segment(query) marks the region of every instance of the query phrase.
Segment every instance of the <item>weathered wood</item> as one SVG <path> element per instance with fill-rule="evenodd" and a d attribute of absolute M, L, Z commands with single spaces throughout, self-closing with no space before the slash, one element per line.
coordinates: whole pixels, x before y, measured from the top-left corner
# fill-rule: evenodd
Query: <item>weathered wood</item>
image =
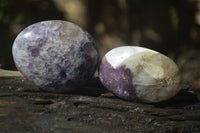
<path fill-rule="evenodd" d="M 21 78 L 22 74 L 18 71 L 12 71 L 0 69 L 0 77 L 13 77 L 20 76 Z"/>
<path fill-rule="evenodd" d="M 49 133 L 53 132 L 60 133 L 76 133 L 80 132 L 89 133 L 128 133 L 137 132 L 168 133 L 172 132 L 189 133 L 196 133 L 200 132 L 200 104 L 195 95 L 191 93 L 191 89 L 187 82 L 184 82 L 184 88 L 177 96 L 167 101 L 155 104 L 148 104 L 125 101 L 114 96 L 105 89 L 100 83 L 98 78 L 94 79 L 84 87 L 69 94 L 60 94 L 45 92 L 41 91 L 31 83 L 21 76 L 16 77 L 14 76 L 0 76 L 0 133 L 21 133 L 25 132 L 34 133 L 42 132 Z"/>

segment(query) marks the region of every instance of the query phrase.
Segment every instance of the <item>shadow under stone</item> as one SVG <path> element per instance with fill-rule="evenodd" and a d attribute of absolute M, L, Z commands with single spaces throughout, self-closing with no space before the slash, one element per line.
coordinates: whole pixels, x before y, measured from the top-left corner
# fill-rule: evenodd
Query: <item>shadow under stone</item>
<path fill-rule="evenodd" d="M 194 93 L 187 91 L 184 90 L 180 91 L 177 95 L 170 99 L 169 100 L 153 104 L 156 106 L 154 107 L 165 108 L 170 108 L 179 107 L 183 107 L 188 105 L 192 105 L 199 102 L 197 97 Z"/>

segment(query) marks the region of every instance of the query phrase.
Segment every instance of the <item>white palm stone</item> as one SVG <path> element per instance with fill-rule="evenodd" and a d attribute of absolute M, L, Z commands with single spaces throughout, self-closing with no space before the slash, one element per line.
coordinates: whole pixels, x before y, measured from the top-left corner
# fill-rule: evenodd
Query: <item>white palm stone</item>
<path fill-rule="evenodd" d="M 175 62 L 166 56 L 158 52 L 145 48 L 133 46 L 124 46 L 115 48 L 110 51 L 104 56 L 100 65 L 99 72 L 99 76 L 102 83 L 106 88 L 117 96 L 123 99 L 151 103 L 163 101 L 171 98 L 176 95 L 179 91 L 181 87 L 181 78 L 179 70 Z"/>

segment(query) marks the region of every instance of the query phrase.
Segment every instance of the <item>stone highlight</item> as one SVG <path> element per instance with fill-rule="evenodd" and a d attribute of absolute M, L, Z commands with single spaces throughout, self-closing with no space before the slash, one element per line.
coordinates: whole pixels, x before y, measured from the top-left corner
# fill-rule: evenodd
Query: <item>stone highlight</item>
<path fill-rule="evenodd" d="M 13 57 L 17 68 L 25 77 L 33 82 L 41 89 L 46 91 L 59 92 L 67 92 L 85 84 L 93 75 L 96 69 L 98 61 L 98 53 L 93 38 L 84 30 L 78 26 L 72 23 L 66 21 L 58 20 L 51 20 L 47 21 L 43 21 L 29 26 L 22 31 L 16 38 L 13 45 L 12 50 Z"/>
<path fill-rule="evenodd" d="M 181 85 L 181 78 L 179 70 L 177 66 L 171 59 L 160 53 L 149 49 L 140 47 L 132 46 L 124 46 L 122 47 L 115 48 L 110 51 L 104 56 L 100 65 L 99 72 L 99 76 L 101 81 L 106 88 L 112 92 L 117 96 L 123 99 L 143 102 L 152 103 L 163 101 L 169 99 L 174 96 L 179 92 Z"/>

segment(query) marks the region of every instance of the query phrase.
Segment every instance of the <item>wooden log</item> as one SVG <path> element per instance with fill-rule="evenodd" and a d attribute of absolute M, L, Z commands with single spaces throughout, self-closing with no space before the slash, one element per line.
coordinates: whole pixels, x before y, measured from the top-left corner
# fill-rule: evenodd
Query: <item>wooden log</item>
<path fill-rule="evenodd" d="M 40 91 L 37 87 L 22 76 L 18 75 L 12 75 L 9 71 L 9 76 L 6 76 L 0 73 L 0 133 L 21 133 L 25 132 L 34 133 L 43 132 L 48 133 L 52 132 L 65 133 L 76 133 L 80 132 L 89 133 L 135 133 L 139 132 L 150 133 L 196 133 L 200 132 L 200 104 L 196 96 L 192 92 L 191 86 L 187 82 L 183 82 L 183 89 L 172 99 L 160 103 L 152 104 L 139 103 L 123 100 L 116 97 L 106 90 L 101 84 L 98 78 L 94 78 L 85 86 L 71 93 L 63 94 L 44 92 Z"/>

